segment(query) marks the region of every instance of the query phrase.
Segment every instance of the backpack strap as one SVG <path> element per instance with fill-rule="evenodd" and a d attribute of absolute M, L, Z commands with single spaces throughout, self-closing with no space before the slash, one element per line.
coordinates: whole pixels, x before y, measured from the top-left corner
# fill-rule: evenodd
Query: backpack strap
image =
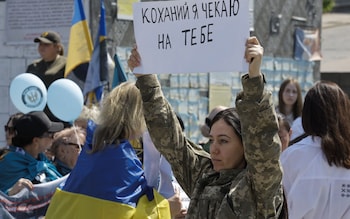
<path fill-rule="evenodd" d="M 288 146 L 290 146 L 300 141 L 309 135 L 305 133 L 303 133 L 303 134 L 297 137 L 290 141 Z"/>

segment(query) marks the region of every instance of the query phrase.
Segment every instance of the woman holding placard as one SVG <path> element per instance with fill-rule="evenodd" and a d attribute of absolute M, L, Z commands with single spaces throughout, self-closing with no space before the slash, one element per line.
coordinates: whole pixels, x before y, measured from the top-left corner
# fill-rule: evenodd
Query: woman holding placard
<path fill-rule="evenodd" d="M 236 108 L 229 108 L 218 113 L 210 123 L 210 156 L 198 145 L 192 142 L 183 134 L 173 109 L 162 93 L 159 81 L 155 75 L 138 75 L 136 84 L 139 88 L 142 96 L 145 117 L 148 129 L 154 143 L 158 150 L 164 155 L 171 165 L 176 179 L 191 199 L 186 218 L 278 218 L 283 206 L 282 179 L 282 173 L 279 161 L 281 144 L 278 135 L 278 124 L 270 93 L 264 89 L 265 79 L 260 70 L 263 53 L 263 49 L 256 37 L 250 37 L 246 43 L 245 58 L 249 63 L 249 73 L 242 77 L 243 90 L 236 98 Z M 137 50 L 133 49 L 128 63 L 131 70 L 140 65 L 141 59 Z"/>

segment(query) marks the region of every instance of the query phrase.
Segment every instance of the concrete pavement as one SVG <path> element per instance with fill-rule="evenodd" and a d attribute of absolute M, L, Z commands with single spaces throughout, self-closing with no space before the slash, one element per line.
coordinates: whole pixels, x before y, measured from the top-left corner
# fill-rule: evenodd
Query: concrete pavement
<path fill-rule="evenodd" d="M 331 73 L 335 72 L 342 73 L 350 73 L 350 10 L 349 12 L 335 13 L 329 13 L 323 14 L 322 19 L 321 44 L 321 51 L 323 57 L 321 61 L 321 73 Z"/>

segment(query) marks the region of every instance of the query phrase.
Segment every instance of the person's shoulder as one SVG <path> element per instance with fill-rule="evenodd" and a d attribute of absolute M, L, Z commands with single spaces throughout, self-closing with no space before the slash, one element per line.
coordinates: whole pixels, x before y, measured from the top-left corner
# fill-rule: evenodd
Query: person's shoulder
<path fill-rule="evenodd" d="M 35 67 L 36 67 L 41 64 L 43 63 L 43 59 L 38 59 L 34 60 L 31 64 L 28 65 L 28 69 Z"/>
<path fill-rule="evenodd" d="M 58 58 L 57 59 L 61 61 L 65 61 L 66 63 L 67 58 L 64 56 L 58 56 Z"/>
<path fill-rule="evenodd" d="M 1 149 L 0 150 L 0 160 L 1 160 L 9 153 L 9 149 L 7 148 L 3 148 Z"/>
<path fill-rule="evenodd" d="M 1 151 L 0 160 L 1 162 L 0 163 L 12 163 L 16 160 L 21 159 L 18 157 L 22 157 L 23 156 L 15 152 L 8 149 L 5 149 Z"/>
<path fill-rule="evenodd" d="M 323 153 L 320 147 L 317 142 L 314 141 L 311 136 L 309 136 L 290 146 L 284 150 L 281 154 L 281 161 L 284 162 L 288 160 L 291 160 L 291 162 L 296 162 L 294 161 L 298 160 L 300 161 L 304 159 L 309 159 L 319 153 Z"/>

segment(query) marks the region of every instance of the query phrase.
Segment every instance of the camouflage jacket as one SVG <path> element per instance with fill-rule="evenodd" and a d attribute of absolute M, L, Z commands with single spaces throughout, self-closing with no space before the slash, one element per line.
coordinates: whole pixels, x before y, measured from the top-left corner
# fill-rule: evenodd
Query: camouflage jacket
<path fill-rule="evenodd" d="M 187 139 L 182 131 L 175 114 L 170 105 L 162 93 L 160 85 L 155 75 L 147 75 L 138 78 L 136 84 L 142 95 L 145 118 L 152 140 L 159 151 L 164 155 L 171 165 L 176 178 L 184 190 L 191 199 L 186 218 L 211 219 L 240 218 L 244 219 L 263 218 L 277 218 L 282 206 L 283 199 L 281 183 L 282 173 L 279 161 L 280 151 L 280 141 L 277 134 L 278 125 L 273 104 L 271 98 L 271 93 L 264 91 L 263 76 L 249 79 L 248 75 L 242 76 L 243 91 L 237 96 L 236 105 L 241 121 L 243 142 L 247 164 L 246 169 L 234 169 L 217 172 L 213 170 L 209 154 L 199 146 Z"/>

